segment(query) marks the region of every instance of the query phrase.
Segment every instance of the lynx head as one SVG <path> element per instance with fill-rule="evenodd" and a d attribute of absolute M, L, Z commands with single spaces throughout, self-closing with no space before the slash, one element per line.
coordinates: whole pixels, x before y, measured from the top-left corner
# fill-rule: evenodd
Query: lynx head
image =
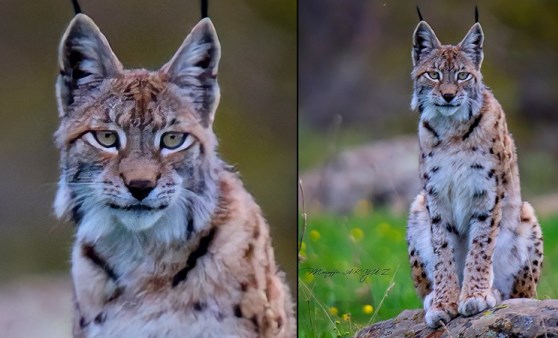
<path fill-rule="evenodd" d="M 99 235 L 119 228 L 136 233 L 147 229 L 166 228 L 170 236 L 197 230 L 207 222 L 214 207 L 217 193 L 216 172 L 222 165 L 216 153 L 216 139 L 211 127 L 219 98 L 219 89 L 216 78 L 220 52 L 220 45 L 211 21 L 205 18 L 196 25 L 171 60 L 158 71 L 126 70 L 117 59 L 106 39 L 91 19 L 80 13 L 71 22 L 61 41 L 59 52 L 60 73 L 56 86 L 60 124 L 55 136 L 61 155 L 61 176 L 54 206 L 57 216 L 69 219 Z"/>
<path fill-rule="evenodd" d="M 480 24 L 475 23 L 461 42 L 457 45 L 441 45 L 432 28 L 424 21 L 420 21 L 414 33 L 412 54 L 413 66 L 412 77 L 414 81 L 414 89 L 411 107 L 418 110 L 424 118 L 431 119 L 439 117 L 450 117 L 460 120 L 466 120 L 477 114 L 482 104 L 482 92 L 484 87 L 480 70 L 483 58 L 482 48 L 484 36 Z"/>

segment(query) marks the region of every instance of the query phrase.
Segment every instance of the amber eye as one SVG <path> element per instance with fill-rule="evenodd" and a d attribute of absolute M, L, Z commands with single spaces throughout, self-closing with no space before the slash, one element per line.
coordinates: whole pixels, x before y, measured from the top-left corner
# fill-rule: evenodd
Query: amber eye
<path fill-rule="evenodd" d="M 457 79 L 461 81 L 468 80 L 470 77 L 470 73 L 466 72 L 459 72 L 457 75 Z"/>
<path fill-rule="evenodd" d="M 438 80 L 440 78 L 440 74 L 438 72 L 434 71 L 430 71 L 426 73 L 428 77 L 432 79 L 433 80 Z"/>
<path fill-rule="evenodd" d="M 187 137 L 187 133 L 175 132 L 167 132 L 162 135 L 161 139 L 161 143 L 160 147 L 172 150 L 176 149 L 183 145 Z"/>
<path fill-rule="evenodd" d="M 105 130 L 102 130 L 98 131 L 92 131 L 92 133 L 96 141 L 102 146 L 108 148 L 117 147 L 119 142 L 118 136 L 117 132 L 113 131 Z"/>

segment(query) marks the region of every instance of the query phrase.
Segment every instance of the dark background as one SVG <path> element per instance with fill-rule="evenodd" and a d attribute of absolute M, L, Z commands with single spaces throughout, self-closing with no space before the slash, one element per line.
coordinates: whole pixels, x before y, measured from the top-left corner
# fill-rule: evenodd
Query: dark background
<path fill-rule="evenodd" d="M 54 85 L 57 74 L 57 50 L 60 38 L 73 16 L 70 0 L 35 1 L 0 0 L 0 282 L 0 287 L 6 283 L 14 284 L 46 274 L 58 274 L 69 278 L 69 256 L 73 230 L 70 224 L 61 223 L 53 217 L 52 206 L 58 175 L 58 154 L 53 144 L 53 134 L 57 126 L 57 114 Z M 285 271 L 294 291 L 296 276 L 296 1 L 263 1 L 253 0 L 234 1 L 210 0 L 209 11 L 222 45 L 222 57 L 219 69 L 219 80 L 221 88 L 221 104 L 217 111 L 214 127 L 220 143 L 219 148 L 223 158 L 238 169 L 248 190 L 254 195 L 269 221 L 278 262 Z M 137 0 L 105 1 L 80 0 L 83 11 L 94 20 L 109 41 L 115 53 L 126 68 L 140 68 L 157 69 L 169 60 L 200 17 L 199 0 L 167 0 L 159 1 Z"/>

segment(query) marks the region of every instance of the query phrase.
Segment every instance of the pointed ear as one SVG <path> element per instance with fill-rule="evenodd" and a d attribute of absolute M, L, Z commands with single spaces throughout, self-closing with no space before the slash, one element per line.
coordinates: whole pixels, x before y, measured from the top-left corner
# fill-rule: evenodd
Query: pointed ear
<path fill-rule="evenodd" d="M 69 107 L 75 100 L 78 93 L 77 89 L 93 89 L 99 86 L 104 79 L 115 77 L 122 72 L 122 66 L 112 51 L 107 40 L 92 20 L 84 14 L 77 14 L 69 25 L 63 37 L 59 46 L 59 62 L 60 74 L 57 81 L 57 94 L 60 116 L 64 116 L 67 112 Z"/>
<path fill-rule="evenodd" d="M 465 37 L 458 45 L 458 46 L 473 62 L 478 69 L 480 69 L 482 63 L 483 57 L 483 52 L 482 48 L 484 39 L 484 35 L 480 23 L 475 23 L 469 31 Z"/>
<path fill-rule="evenodd" d="M 428 54 L 433 50 L 440 47 L 441 45 L 439 41 L 431 27 L 424 21 L 420 21 L 415 30 L 413 36 L 413 48 L 412 52 L 413 66 L 415 66 L 423 56 Z"/>
<path fill-rule="evenodd" d="M 220 96 L 219 87 L 217 81 L 218 64 L 220 59 L 220 44 L 213 25 L 209 18 L 203 18 L 192 30 L 171 60 L 167 64 L 162 67 L 161 71 L 167 74 L 171 83 L 175 84 L 179 89 L 179 93 L 181 97 L 191 102 L 195 110 L 199 114 L 202 124 L 207 127 L 212 124 Z"/>

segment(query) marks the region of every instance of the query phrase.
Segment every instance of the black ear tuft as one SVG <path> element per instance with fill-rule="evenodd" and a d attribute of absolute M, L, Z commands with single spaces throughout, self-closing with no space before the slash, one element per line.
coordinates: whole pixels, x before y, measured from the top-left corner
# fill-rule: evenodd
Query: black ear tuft
<path fill-rule="evenodd" d="M 76 89 L 81 88 L 93 89 L 97 86 L 105 79 L 114 77 L 121 72 L 122 66 L 112 51 L 107 41 L 98 28 L 90 18 L 83 14 L 77 14 L 71 22 L 62 39 L 59 48 L 59 63 L 60 73 L 57 84 L 57 94 L 59 106 L 59 111 L 61 116 L 66 115 L 68 106 L 75 102 Z"/>
<path fill-rule="evenodd" d="M 208 17 L 208 0 L 201 0 L 201 17 L 202 19 Z"/>
<path fill-rule="evenodd" d="M 475 6 L 475 23 L 478 23 L 479 21 L 479 17 L 478 6 Z"/>
<path fill-rule="evenodd" d="M 78 0 L 72 0 L 73 10 L 74 8 L 74 14 L 76 15 L 82 13 L 81 7 L 80 6 Z"/>
<path fill-rule="evenodd" d="M 419 17 L 419 21 L 424 21 L 424 20 L 420 11 L 420 9 L 418 5 L 416 6 L 418 17 Z"/>

